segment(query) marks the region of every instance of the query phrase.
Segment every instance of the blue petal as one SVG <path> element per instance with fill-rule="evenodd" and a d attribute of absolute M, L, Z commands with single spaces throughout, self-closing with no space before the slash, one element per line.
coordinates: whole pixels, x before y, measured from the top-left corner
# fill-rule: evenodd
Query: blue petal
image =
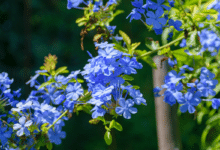
<path fill-rule="evenodd" d="M 21 128 L 21 129 L 17 131 L 17 134 L 18 136 L 22 136 L 24 133 L 24 128 Z"/>
<path fill-rule="evenodd" d="M 161 7 L 157 9 L 155 15 L 156 15 L 156 19 L 157 18 L 161 17 L 164 13 L 163 9 Z"/>
<path fill-rule="evenodd" d="M 165 18 L 159 18 L 158 21 L 163 25 L 165 25 L 167 21 Z"/>
<path fill-rule="evenodd" d="M 189 105 L 188 108 L 189 113 L 194 113 L 195 112 L 195 108 L 191 105 Z"/>
<path fill-rule="evenodd" d="M 151 18 L 156 18 L 155 14 L 151 11 L 148 11 L 146 15 Z"/>
<path fill-rule="evenodd" d="M 183 114 L 184 113 L 188 110 L 188 104 L 183 104 L 185 105 L 180 106 L 180 110 Z"/>
<path fill-rule="evenodd" d="M 132 107 L 128 109 L 130 113 L 134 114 L 137 113 L 137 108 Z"/>
<path fill-rule="evenodd" d="M 127 119 L 130 119 L 131 117 L 131 115 L 129 111 L 127 110 L 125 110 L 123 114 L 123 117 Z"/>
<path fill-rule="evenodd" d="M 115 111 L 118 115 L 121 115 L 124 111 L 125 110 L 121 107 L 117 107 L 116 106 Z"/>

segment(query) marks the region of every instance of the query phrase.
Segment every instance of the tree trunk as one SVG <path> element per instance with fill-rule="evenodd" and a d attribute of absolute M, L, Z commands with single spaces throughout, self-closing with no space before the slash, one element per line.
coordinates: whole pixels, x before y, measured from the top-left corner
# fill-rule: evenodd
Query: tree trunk
<path fill-rule="evenodd" d="M 181 150 L 181 143 L 179 131 L 179 124 L 177 116 L 177 105 L 171 106 L 163 101 L 163 96 L 159 97 L 155 97 L 155 106 L 156 116 L 157 128 L 158 144 L 159 150 Z M 153 69 L 153 77 L 154 87 L 158 86 L 161 87 L 164 83 L 164 77 L 167 75 L 169 66 L 168 65 L 167 60 L 162 62 L 161 61 L 161 60 L 166 57 L 162 56 L 155 56 L 153 59 L 157 66 L 157 69 Z M 161 93 L 165 92 L 163 90 Z"/>

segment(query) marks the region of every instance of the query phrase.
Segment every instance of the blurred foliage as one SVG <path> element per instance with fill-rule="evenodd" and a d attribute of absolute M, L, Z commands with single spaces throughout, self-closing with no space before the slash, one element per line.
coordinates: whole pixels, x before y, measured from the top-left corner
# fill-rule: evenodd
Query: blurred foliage
<path fill-rule="evenodd" d="M 67 0 L 34 0 L 30 1 L 26 0 L 0 0 L 0 72 L 8 72 L 10 78 L 14 78 L 14 84 L 12 84 L 12 90 L 22 88 L 22 99 L 24 99 L 29 95 L 31 90 L 29 86 L 25 84 L 34 73 L 43 63 L 45 58 L 49 53 L 58 57 L 58 62 L 57 69 L 61 66 L 68 66 L 70 71 L 81 69 L 82 70 L 89 57 L 86 51 L 90 51 L 93 56 L 97 55 L 93 41 L 93 37 L 96 33 L 93 31 L 89 32 L 84 38 L 84 47 L 85 51 L 81 50 L 80 32 L 82 28 L 78 27 L 76 23 L 76 19 L 83 16 L 83 11 L 79 10 L 66 10 Z M 89 124 L 89 120 L 92 119 L 90 115 L 80 112 L 78 116 L 74 115 L 65 125 L 64 129 L 68 136 L 63 140 L 61 145 L 55 145 L 53 149 L 56 150 L 62 149 L 69 150 L 100 150 L 104 149 L 119 150 L 132 150 L 136 149 L 145 150 L 153 150 L 157 149 L 156 123 L 153 93 L 152 68 L 145 62 L 141 60 L 144 68 L 132 77 L 139 79 L 131 83 L 139 86 L 148 104 L 146 107 L 141 106 L 137 106 L 139 112 L 129 120 L 120 117 L 116 120 L 124 127 L 122 133 L 112 129 L 113 142 L 109 147 L 103 140 L 103 136 L 105 133 L 105 129 L 101 123 L 94 125 Z M 132 42 L 142 42 L 138 48 L 142 50 L 146 48 L 144 44 L 146 36 L 158 40 L 161 44 L 160 36 L 156 36 L 153 32 L 148 32 L 143 24 L 138 21 L 133 21 L 129 24 L 129 19 L 126 19 L 127 15 L 131 12 L 132 8 L 131 1 L 123 0 L 118 9 L 124 10 L 124 13 L 119 15 L 111 23 L 111 25 L 117 25 L 116 34 L 122 29 L 132 40 Z M 183 149 L 188 150 L 201 149 L 200 137 L 205 126 L 205 120 L 199 126 L 194 118 L 196 117 L 187 113 L 179 115 L 179 121 Z M 85 82 L 83 85 L 86 88 Z"/>

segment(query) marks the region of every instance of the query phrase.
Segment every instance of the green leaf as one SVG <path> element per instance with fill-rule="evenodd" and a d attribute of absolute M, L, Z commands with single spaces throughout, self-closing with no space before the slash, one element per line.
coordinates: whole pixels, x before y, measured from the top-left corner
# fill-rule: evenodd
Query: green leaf
<path fill-rule="evenodd" d="M 104 124 L 105 122 L 105 121 L 104 117 L 99 116 L 95 119 L 102 121 Z"/>
<path fill-rule="evenodd" d="M 135 50 L 141 43 L 142 42 L 137 42 L 139 43 L 134 43 L 132 44 L 130 50 L 129 48 L 129 53 L 132 57 Z"/>
<path fill-rule="evenodd" d="M 84 83 L 84 80 L 79 78 L 78 77 L 76 82 L 76 79 L 72 78 L 72 79 L 68 81 L 70 82 L 75 82 Z"/>
<path fill-rule="evenodd" d="M 44 87 L 47 87 L 45 86 L 52 84 L 50 83 L 54 83 L 52 81 L 48 81 L 43 83 L 42 83 L 38 89 L 38 90 Z"/>
<path fill-rule="evenodd" d="M 37 73 L 41 75 L 50 76 L 48 73 L 43 73 L 39 72 L 41 73 Z"/>
<path fill-rule="evenodd" d="M 96 34 L 93 39 L 93 41 L 95 41 L 99 40 L 102 36 L 102 34 Z"/>
<path fill-rule="evenodd" d="M 141 57 L 142 60 L 149 64 L 152 68 L 156 69 L 157 68 L 156 64 L 153 60 L 152 57 L 148 56 L 143 56 L 145 57 Z M 138 54 L 136 55 L 140 55 L 139 56 L 145 53 L 147 53 L 147 51 L 146 50 L 140 51 L 142 50 L 137 50 L 134 52 Z"/>
<path fill-rule="evenodd" d="M 76 19 L 76 23 L 78 24 L 78 23 L 87 21 L 88 19 L 84 17 Z"/>
<path fill-rule="evenodd" d="M 127 47 L 130 48 L 131 40 L 129 36 L 124 32 L 120 30 L 119 31 L 120 36 L 121 35 L 123 39 L 126 44 Z"/>
<path fill-rule="evenodd" d="M 124 75 L 122 78 L 125 80 L 132 81 L 134 80 L 134 78 L 128 75 Z"/>
<path fill-rule="evenodd" d="M 203 131 L 201 138 L 201 144 L 203 149 L 205 149 L 206 145 L 206 138 L 209 132 L 209 130 L 213 127 L 211 125 L 207 125 L 205 129 Z"/>
<path fill-rule="evenodd" d="M 218 84 L 217 84 L 214 90 L 216 93 L 217 95 L 220 91 L 220 83 Z"/>
<path fill-rule="evenodd" d="M 117 129 L 118 131 L 122 131 L 123 129 L 121 125 L 117 122 L 114 120 L 112 120 L 109 127 L 110 129 L 113 128 Z"/>
<path fill-rule="evenodd" d="M 49 123 L 43 123 L 45 124 L 41 125 L 41 129 L 43 133 L 47 134 L 48 130 L 47 129 L 47 125 L 48 127 Z"/>
<path fill-rule="evenodd" d="M 104 136 L 104 139 L 107 145 L 111 145 L 112 141 L 112 137 L 110 132 L 108 131 L 107 130 Z"/>
<path fill-rule="evenodd" d="M 135 51 L 134 50 L 142 43 L 140 42 L 136 42 L 138 43 L 132 43 L 131 48 L 131 50 Z"/>
<path fill-rule="evenodd" d="M 145 42 L 146 48 L 147 46 L 150 50 L 154 51 L 152 50 L 157 50 L 160 46 L 158 41 L 153 41 L 153 39 L 151 38 L 147 38 L 146 37 Z"/>
<path fill-rule="evenodd" d="M 190 57 L 186 52 L 185 54 L 184 49 L 180 49 L 178 50 L 172 51 L 172 53 L 175 57 L 176 58 L 178 63 L 176 64 L 182 66 L 184 64 L 190 65 L 188 64 L 190 64 L 189 59 L 190 61 Z"/>
<path fill-rule="evenodd" d="M 116 45 L 113 46 L 114 48 L 115 49 L 125 53 L 128 53 L 128 49 L 127 49 L 119 44 L 120 43 L 113 43 Z"/>
<path fill-rule="evenodd" d="M 63 73 L 67 73 L 70 71 L 66 70 L 67 68 L 68 67 L 64 66 L 59 68 L 55 71 L 55 76 L 57 76 L 59 74 Z M 67 72 L 67 71 L 68 71 L 68 72 Z"/>
<path fill-rule="evenodd" d="M 203 117 L 206 113 L 202 111 L 198 113 L 197 119 L 197 123 L 200 124 L 202 123 L 202 119 Z"/>
<path fill-rule="evenodd" d="M 160 55 L 162 55 L 169 52 L 170 51 L 170 47 L 167 47 L 159 51 L 158 52 L 157 54 Z"/>
<path fill-rule="evenodd" d="M 209 119 L 207 120 L 206 124 L 211 124 L 217 122 L 219 122 L 220 118 L 220 114 L 216 114 L 218 115 L 213 116 Z"/>
<path fill-rule="evenodd" d="M 136 85 L 132 85 L 134 86 L 131 88 L 136 89 L 140 89 L 140 87 Z"/>
<path fill-rule="evenodd" d="M 195 46 L 197 44 L 198 38 L 197 31 L 196 30 L 194 31 L 193 32 L 190 36 L 190 38 L 187 38 L 186 42 L 187 46 Z"/>
<path fill-rule="evenodd" d="M 219 27 L 214 24 L 210 24 L 210 29 L 213 30 L 220 38 L 220 27 Z"/>
<path fill-rule="evenodd" d="M 93 124 L 98 124 L 100 120 L 94 119 L 92 119 L 88 121 L 90 122 L 88 123 Z"/>
<path fill-rule="evenodd" d="M 163 31 L 163 32 L 161 36 L 162 44 L 164 45 L 168 43 L 167 39 L 169 36 L 169 34 L 172 30 L 169 28 L 165 28 Z"/>
<path fill-rule="evenodd" d="M 40 149 L 41 146 L 45 146 L 47 144 L 45 142 L 46 140 L 44 136 L 45 135 L 41 135 L 37 142 L 35 147 L 36 149 Z"/>
<path fill-rule="evenodd" d="M 46 144 L 46 146 L 48 150 L 52 150 L 53 147 L 52 142 L 51 144 L 50 142 Z"/>
<path fill-rule="evenodd" d="M 116 11 L 113 15 L 113 17 L 115 17 L 120 14 L 124 13 L 124 10 L 116 10 Z"/>

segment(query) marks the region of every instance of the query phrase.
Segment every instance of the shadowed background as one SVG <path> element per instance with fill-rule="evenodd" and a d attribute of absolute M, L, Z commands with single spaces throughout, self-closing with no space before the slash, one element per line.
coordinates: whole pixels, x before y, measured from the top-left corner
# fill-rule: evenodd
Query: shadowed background
<path fill-rule="evenodd" d="M 50 53 L 58 57 L 58 61 L 57 68 L 63 66 L 67 66 L 70 71 L 78 70 L 79 69 L 83 70 L 83 66 L 86 64 L 89 57 L 86 51 L 90 51 L 95 57 L 97 54 L 92 39 L 95 32 L 91 32 L 84 38 L 84 52 L 80 47 L 80 32 L 82 28 L 78 27 L 75 20 L 83 15 L 83 11 L 74 9 L 70 10 L 66 9 L 67 1 L 65 0 L 0 0 L 0 72 L 8 72 L 10 78 L 14 78 L 14 82 L 12 85 L 12 91 L 22 87 L 22 99 L 26 99 L 31 91 L 30 86 L 25 84 L 39 67 L 43 65 L 44 57 Z M 64 149 L 65 150 L 153 150 L 157 150 L 157 144 L 154 99 L 152 90 L 153 86 L 152 75 L 152 68 L 143 61 L 143 70 L 138 70 L 138 74 L 134 75 L 135 79 L 133 84 L 141 87 L 140 89 L 147 101 L 148 106 L 137 106 L 139 112 L 132 116 L 129 121 L 119 116 L 118 121 L 123 127 L 123 131 L 120 132 L 113 129 L 113 142 L 111 146 L 106 145 L 103 137 L 105 132 L 104 126 L 100 123 L 97 125 L 92 125 L 88 122 L 91 118 L 91 116 L 82 112 L 78 116 L 74 115 L 70 120 L 66 122 L 66 126 L 62 129 L 67 133 L 66 139 L 62 140 L 62 144 L 54 146 L 54 150 Z M 117 25 L 116 32 L 121 29 L 130 36 L 133 42 L 142 42 L 138 49 L 146 49 L 144 43 L 145 37 L 151 37 L 160 41 L 160 36 L 156 36 L 153 32 L 148 32 L 143 24 L 139 21 L 134 20 L 130 23 L 126 18 L 133 8 L 130 0 L 123 0 L 118 8 L 126 11 L 115 18 L 111 25 Z M 201 132 L 205 125 L 196 125 L 196 120 L 193 120 L 194 116 L 187 113 L 179 117 L 180 123 L 179 123 L 182 141 L 183 149 L 199 149 Z"/>

